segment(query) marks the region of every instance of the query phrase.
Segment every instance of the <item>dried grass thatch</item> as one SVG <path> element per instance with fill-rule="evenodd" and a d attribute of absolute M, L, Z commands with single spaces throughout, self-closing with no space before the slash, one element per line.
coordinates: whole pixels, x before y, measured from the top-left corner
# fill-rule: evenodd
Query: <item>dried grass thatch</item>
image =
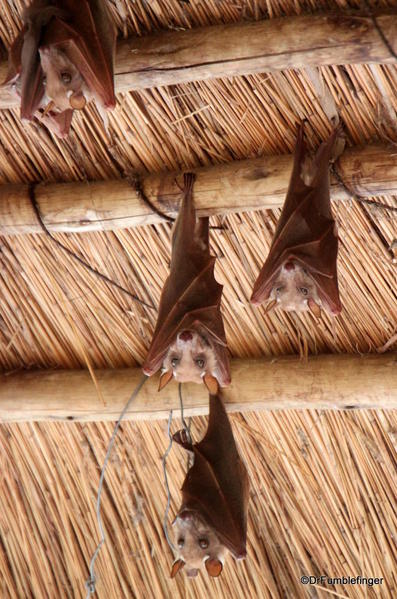
<path fill-rule="evenodd" d="M 182 575 L 172 582 L 168 578 L 171 556 L 161 530 L 165 501 L 160 462 L 167 443 L 166 424 L 123 424 L 103 496 L 104 520 L 110 540 L 98 561 L 99 597 L 295 597 L 397 597 L 396 508 L 396 414 L 379 411 L 354 413 L 281 412 L 276 414 L 234 415 L 232 420 L 237 440 L 249 470 L 252 484 L 247 562 L 233 566 L 230 560 L 222 579 L 187 581 Z M 121 95 L 110 121 L 109 140 L 93 107 L 75 116 L 71 137 L 61 141 L 34 125 L 21 125 L 17 110 L 0 112 L 0 182 L 85 180 L 120 177 L 130 173 L 192 167 L 292 151 L 298 123 L 308 117 L 309 142 L 313 148 L 330 132 L 329 110 L 338 110 L 351 145 L 375 139 L 397 143 L 397 67 L 357 65 L 285 72 L 188 84 Z M 374 207 L 355 201 L 335 206 L 341 240 L 339 267 L 343 311 L 340 317 L 316 325 L 311 315 L 264 314 L 247 303 L 251 288 L 269 246 L 278 212 L 244 213 L 216 220 L 225 226 L 212 232 L 212 249 L 218 256 L 216 277 L 226 286 L 223 307 L 231 354 L 240 357 L 306 352 L 370 352 L 393 347 L 397 326 L 397 270 L 393 251 L 397 238 L 396 212 L 382 209 L 382 205 L 397 207 L 396 197 L 378 197 Z M 1 426 L 2 448 L 0 503 L 0 597 L 82 597 L 89 558 L 98 538 L 93 504 L 111 425 L 81 425 L 54 424 Z M 143 308 L 75 263 L 43 235 L 0 238 L 1 290 L 0 367 L 4 372 L 26 368 L 122 367 L 141 363 L 147 349 L 156 313 Z M 184 2 L 176 0 L 121 0 L 110 4 L 121 35 L 142 34 L 161 28 L 181 28 L 253 18 L 271 17 L 323 8 L 358 8 L 360 1 L 210 0 Z M 127 288 L 157 306 L 169 259 L 170 228 L 169 224 L 115 232 L 58 236 L 71 248 Z M 327 586 L 327 591 L 299 584 L 302 574 L 383 576 L 382 587 Z M 9 0 L 0 7 L 0 36 L 7 48 L 19 28 L 23 2 Z M 186 461 L 176 448 L 168 462 L 175 510 Z M 204 419 L 194 419 L 195 434 L 204 430 Z M 394 8 L 394 0 L 368 3 Z"/>

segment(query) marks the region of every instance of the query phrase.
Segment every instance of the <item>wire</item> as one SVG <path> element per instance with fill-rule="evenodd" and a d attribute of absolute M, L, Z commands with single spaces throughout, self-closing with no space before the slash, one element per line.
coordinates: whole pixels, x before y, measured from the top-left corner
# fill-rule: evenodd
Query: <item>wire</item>
<path fill-rule="evenodd" d="M 164 515 L 163 526 L 164 533 L 168 544 L 175 554 L 176 552 L 176 548 L 170 537 L 168 527 L 168 518 L 171 501 L 171 494 L 168 481 L 167 468 L 167 459 L 172 447 L 173 441 L 173 437 L 170 432 L 173 413 L 172 409 L 169 414 L 167 432 L 169 440 L 169 444 L 162 458 L 163 471 L 164 475 L 164 479 L 167 495 L 167 502 Z M 192 443 L 190 430 L 191 426 L 191 419 L 189 419 L 189 424 L 187 424 L 184 418 L 184 411 L 182 393 L 182 384 L 179 382 L 178 388 L 180 404 L 182 426 L 184 430 L 189 444 Z M 190 457 L 189 455 L 187 465 L 189 469 L 191 466 Z"/>
<path fill-rule="evenodd" d="M 28 188 L 29 197 L 34 210 L 40 225 L 43 231 L 53 242 L 70 256 L 81 264 L 92 273 L 114 286 L 124 293 L 129 295 L 133 300 L 150 309 L 156 309 L 153 305 L 147 303 L 139 298 L 134 294 L 116 282 L 111 279 L 106 275 L 95 269 L 90 264 L 80 257 L 61 242 L 53 236 L 46 226 L 41 215 L 37 201 L 35 192 L 36 184 L 31 184 Z"/>
<path fill-rule="evenodd" d="M 145 203 L 146 203 L 153 212 L 168 222 L 173 223 L 176 221 L 176 218 L 170 216 L 162 211 L 152 202 L 144 191 L 142 183 L 140 179 L 137 175 L 128 177 L 129 182 L 134 188 L 139 198 Z M 222 225 L 219 226 L 215 225 L 213 226 L 209 226 L 210 229 L 215 230 L 225 230 L 225 227 Z"/>
<path fill-rule="evenodd" d="M 336 163 L 331 164 L 331 171 L 347 195 L 359 202 L 373 207 L 379 210 L 389 211 L 393 212 L 397 212 L 397 207 L 392 206 L 388 205 L 384 205 L 374 200 L 367 199 L 362 196 L 358 194 L 353 190 L 348 187 L 342 176 Z"/>
<path fill-rule="evenodd" d="M 134 390 L 121 413 L 113 431 L 111 438 L 109 442 L 100 477 L 98 491 L 96 507 L 96 515 L 101 537 L 99 542 L 91 558 L 89 569 L 90 575 L 85 584 L 87 592 L 86 599 L 89 599 L 90 595 L 94 594 L 96 589 L 96 580 L 94 567 L 96 559 L 102 546 L 106 540 L 100 511 L 101 507 L 101 496 L 106 469 L 111 453 L 117 433 L 123 419 L 131 404 L 135 399 L 148 378 L 145 374 Z"/>
<path fill-rule="evenodd" d="M 171 501 L 171 494 L 169 486 L 166 466 L 168 454 L 170 453 L 172 446 L 173 442 L 173 438 L 171 434 L 170 430 L 172 419 L 173 411 L 171 410 L 169 415 L 167 432 L 169 440 L 169 444 L 162 458 L 163 471 L 165 484 L 167 495 L 167 502 L 163 522 L 163 528 L 166 539 L 168 544 L 173 551 L 176 552 L 176 547 L 172 542 L 169 535 L 168 524 L 168 518 Z"/>

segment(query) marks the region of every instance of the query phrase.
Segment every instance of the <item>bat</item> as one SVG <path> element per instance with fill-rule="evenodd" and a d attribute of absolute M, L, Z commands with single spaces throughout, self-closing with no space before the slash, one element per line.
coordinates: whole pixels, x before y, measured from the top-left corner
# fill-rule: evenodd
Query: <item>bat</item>
<path fill-rule="evenodd" d="M 211 393 L 217 393 L 218 385 L 227 386 L 230 382 L 230 370 L 227 346 L 220 306 L 223 287 L 214 278 L 215 257 L 210 255 L 209 242 L 209 217 L 196 218 L 193 196 L 194 175 L 190 173 L 184 175 L 184 190 L 180 209 L 173 231 L 170 273 L 162 291 L 157 322 L 150 347 L 143 368 L 144 374 L 151 376 L 161 368 L 159 391 L 172 379 L 181 382 L 191 381 L 198 383 L 204 382 Z"/>
<path fill-rule="evenodd" d="M 337 232 L 330 205 L 329 164 L 340 141 L 339 130 L 335 129 L 327 141 L 321 145 L 313 161 L 308 161 L 304 144 L 304 129 L 302 125 L 299 131 L 296 145 L 293 169 L 286 198 L 267 258 L 254 285 L 251 301 L 256 306 L 270 299 L 266 312 L 276 307 L 289 311 L 303 311 L 310 310 L 315 316 L 320 317 L 322 307 L 334 316 L 341 311 L 337 277 L 337 264 L 338 242 Z"/>
<path fill-rule="evenodd" d="M 4 85 L 13 86 L 16 92 L 21 98 L 21 118 L 30 121 L 37 118 L 59 137 L 65 137 L 69 131 L 74 110 L 82 110 L 87 102 L 93 100 L 105 121 L 105 108 L 112 109 L 115 105 L 113 74 L 113 64 L 115 49 L 116 33 L 108 13 L 105 0 L 34 0 L 23 15 L 24 27 L 12 45 L 9 52 L 9 69 Z"/>
<path fill-rule="evenodd" d="M 171 570 L 172 579 L 184 566 L 189 577 L 194 577 L 203 565 L 210 576 L 216 577 L 221 574 L 225 558 L 229 551 L 236 560 L 246 557 L 246 540 L 249 485 L 247 470 L 238 453 L 230 423 L 221 398 L 217 395 L 210 395 L 209 418 L 208 427 L 204 438 L 197 444 L 190 444 L 183 429 L 174 435 L 174 440 L 188 451 L 193 452 L 194 462 L 187 474 L 182 487 L 182 503 L 173 523 L 174 536 L 176 541 L 177 555 Z"/>

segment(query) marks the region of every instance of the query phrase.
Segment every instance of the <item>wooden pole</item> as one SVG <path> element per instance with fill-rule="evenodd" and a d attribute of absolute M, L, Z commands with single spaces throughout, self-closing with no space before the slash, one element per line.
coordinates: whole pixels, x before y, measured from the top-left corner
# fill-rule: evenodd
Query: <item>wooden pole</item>
<path fill-rule="evenodd" d="M 246 22 L 200 28 L 184 31 L 168 31 L 141 37 L 133 37 L 118 43 L 115 68 L 115 85 L 117 93 L 207 79 L 314 66 L 363 63 L 395 64 L 395 59 L 376 28 L 373 19 L 369 16 L 341 14 L 325 14 L 286 17 L 255 22 Z M 379 14 L 375 17 L 377 24 L 393 49 L 397 54 L 397 40 L 395 34 L 397 26 L 397 14 Z M 0 89 L 0 108 L 9 108 L 18 104 L 18 99 L 7 89 Z M 7 65 L 3 62 L 0 66 L 0 81 L 5 79 Z"/>
<path fill-rule="evenodd" d="M 307 362 L 295 356 L 286 356 L 271 360 L 235 360 L 232 364 L 232 385 L 223 392 L 228 411 L 274 410 L 285 409 L 397 409 L 397 353 L 357 355 L 323 355 L 311 357 Z M 99 400 L 88 371 L 40 371 L 0 376 L 0 422 L 45 421 L 97 421 L 117 419 L 132 391 L 142 376 L 141 369 L 133 369 L 97 371 L 96 375 L 105 401 L 105 406 Z M 148 380 L 125 417 L 131 420 L 150 420 L 166 418 L 172 408 L 175 412 L 175 416 L 179 416 L 179 402 L 176 382 L 171 382 L 162 392 L 157 392 L 158 375 Z M 183 386 L 185 416 L 208 414 L 208 394 L 202 385 L 188 384 Z"/>
<path fill-rule="evenodd" d="M 155 223 L 163 220 L 140 197 L 133 186 L 125 180 L 60 183 L 39 185 L 36 190 L 36 196 L 44 222 L 51 232 L 81 232 L 118 229 Z M 196 170 L 197 177 L 194 189 L 195 202 L 199 216 L 281 207 L 286 193 L 292 168 L 292 155 L 265 157 L 228 163 Z M 338 169 L 347 187 L 363 197 L 397 194 L 397 163 L 393 146 L 370 145 L 348 149 L 340 158 Z M 0 185 L 0 234 L 7 235 L 38 233 L 42 231 L 32 208 L 26 185 Z M 183 183 L 182 173 L 162 173 L 144 176 L 142 182 L 144 190 L 150 201 L 166 214 L 176 217 Z M 337 200 L 350 198 L 335 180 L 332 187 L 332 197 Z"/>

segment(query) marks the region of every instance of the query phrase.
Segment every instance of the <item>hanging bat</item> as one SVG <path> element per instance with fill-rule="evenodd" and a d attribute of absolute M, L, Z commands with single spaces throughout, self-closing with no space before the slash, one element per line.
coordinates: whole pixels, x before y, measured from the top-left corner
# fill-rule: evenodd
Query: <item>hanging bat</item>
<path fill-rule="evenodd" d="M 113 74 L 113 67 L 116 33 L 108 13 L 105 0 L 34 0 L 23 15 L 24 27 L 9 50 L 9 68 L 7 77 L 3 85 L 12 85 L 21 98 L 21 118 L 27 120 L 39 119 L 52 131 L 60 137 L 64 137 L 68 134 L 74 110 L 82 110 L 87 101 L 94 100 L 106 123 L 105 108 L 112 109 L 115 105 Z"/>
<path fill-rule="evenodd" d="M 185 566 L 188 577 L 196 576 L 199 569 L 204 566 L 211 577 L 220 576 L 227 553 L 231 552 L 235 559 L 243 559 L 246 555 L 246 538 L 249 483 L 246 468 L 239 455 L 228 418 L 221 398 L 216 395 L 210 395 L 209 421 L 207 431 L 201 442 L 193 445 L 186 439 L 185 431 L 180 431 L 174 435 L 174 440 L 188 450 L 193 452 L 194 460 L 193 466 L 189 469 L 182 487 L 182 504 L 173 523 L 174 535 L 178 554 L 171 569 L 171 578 Z"/>
<path fill-rule="evenodd" d="M 304 143 L 304 129 L 302 125 L 299 131 L 295 152 L 294 164 L 286 200 L 277 226 L 269 254 L 255 283 L 250 303 L 258 305 L 270 299 L 267 310 L 277 307 L 289 311 L 300 311 L 311 310 L 315 316 L 320 317 L 322 308 L 335 315 L 341 311 L 337 279 L 337 266 L 338 240 L 335 221 L 332 216 L 330 204 L 329 173 L 329 162 L 340 139 L 338 128 L 333 132 L 328 141 L 322 144 L 312 162 L 306 158 Z"/>
<path fill-rule="evenodd" d="M 205 383 L 210 392 L 217 393 L 218 385 L 227 386 L 230 382 L 229 361 L 223 322 L 220 310 L 222 287 L 214 278 L 215 257 L 210 255 L 209 242 L 209 218 L 205 217 L 196 219 L 193 197 L 194 174 L 184 174 L 184 192 L 178 217 L 174 226 L 170 272 L 161 296 L 158 318 L 150 348 L 143 367 L 144 374 L 150 376 L 162 368 L 159 391 L 173 378 L 180 382 L 188 382 Z"/>

